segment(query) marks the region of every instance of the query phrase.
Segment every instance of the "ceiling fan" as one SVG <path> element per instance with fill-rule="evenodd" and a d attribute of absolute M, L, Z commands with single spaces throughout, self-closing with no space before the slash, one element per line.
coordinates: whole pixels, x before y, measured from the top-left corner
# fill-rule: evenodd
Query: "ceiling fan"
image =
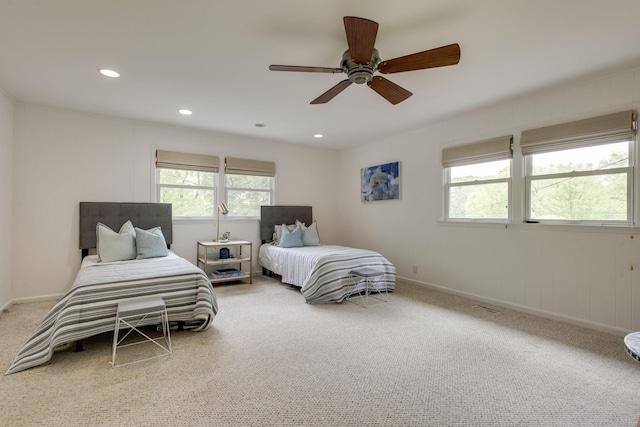
<path fill-rule="evenodd" d="M 397 104 L 410 97 L 412 93 L 382 76 L 375 75 L 376 71 L 383 74 L 387 74 L 454 65 L 460 61 L 460 48 L 458 44 L 453 44 L 405 56 L 383 61 L 374 46 L 378 28 L 378 23 L 362 18 L 348 16 L 343 18 L 349 50 L 345 51 L 339 68 L 315 67 L 283 65 L 270 65 L 269 70 L 274 71 L 286 71 L 328 73 L 345 73 L 348 77 L 312 101 L 311 104 L 325 104 L 353 83 L 360 84 L 365 83 L 392 104 Z"/>

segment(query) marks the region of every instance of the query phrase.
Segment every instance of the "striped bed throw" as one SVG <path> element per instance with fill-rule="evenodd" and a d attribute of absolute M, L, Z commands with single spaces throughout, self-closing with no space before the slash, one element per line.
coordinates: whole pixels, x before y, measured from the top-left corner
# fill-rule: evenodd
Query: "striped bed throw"
<path fill-rule="evenodd" d="M 341 302 L 351 294 L 362 291 L 365 287 L 364 279 L 353 285 L 353 280 L 349 275 L 349 271 L 365 267 L 384 272 L 383 276 L 375 281 L 376 291 L 393 291 L 395 288 L 396 270 L 394 265 L 379 253 L 373 251 L 334 245 L 309 246 L 292 248 L 283 248 L 269 244 L 263 244 L 259 252 L 259 259 L 261 266 L 281 276 L 282 282 L 300 287 L 306 302 L 314 304 L 320 303 Z"/>
<path fill-rule="evenodd" d="M 202 330 L 209 326 L 218 310 L 215 294 L 211 283 L 203 272 L 185 259 L 170 254 L 168 257 L 107 263 L 90 263 L 80 269 L 72 287 L 50 311 L 31 337 L 17 355 L 5 375 L 17 372 L 40 365 L 50 360 L 56 347 L 106 332 L 113 332 L 114 328 L 118 303 L 125 300 L 152 295 L 159 295 L 164 299 L 170 321 L 184 322 L 186 328 L 196 331 Z"/>

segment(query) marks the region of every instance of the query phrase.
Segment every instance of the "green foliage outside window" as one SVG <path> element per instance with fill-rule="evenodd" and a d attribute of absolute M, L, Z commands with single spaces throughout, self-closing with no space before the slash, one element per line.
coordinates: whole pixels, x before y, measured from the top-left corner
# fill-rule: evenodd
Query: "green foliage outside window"
<path fill-rule="evenodd" d="M 227 200 L 231 216 L 249 216 L 258 217 L 260 214 L 260 205 L 271 205 L 271 195 L 272 177 L 267 177 L 230 174 L 226 175 L 227 189 Z"/>
<path fill-rule="evenodd" d="M 228 204 L 230 211 L 230 215 L 235 216 L 260 216 L 260 206 L 270 204 L 270 192 L 258 192 L 254 191 L 250 192 L 246 191 L 237 191 L 228 189 L 227 194 Z"/>
<path fill-rule="evenodd" d="M 186 186 L 213 187 L 214 185 L 215 173 L 190 170 L 164 169 L 159 169 L 159 183 L 162 184 Z"/>
<path fill-rule="evenodd" d="M 627 176 L 625 172 L 620 174 L 536 180 L 531 183 L 531 219 L 560 220 L 584 220 L 627 221 Z"/>
<path fill-rule="evenodd" d="M 163 203 L 172 203 L 172 208 L 173 216 L 178 217 L 213 217 L 215 210 L 215 189 L 214 185 L 215 177 L 215 173 L 188 170 L 158 169 L 159 175 L 159 201 Z"/>
<path fill-rule="evenodd" d="M 172 203 L 173 216 L 178 217 L 214 217 L 216 213 L 216 185 L 217 173 L 188 170 L 181 170 L 158 168 L 158 198 L 161 203 Z M 217 203 L 224 201 L 229 208 L 229 217 L 260 217 L 260 205 L 271 205 L 273 178 L 269 177 L 230 174 L 225 176 L 226 184 L 226 201 L 222 194 Z"/>
<path fill-rule="evenodd" d="M 554 161 L 551 153 L 532 156 L 532 169 L 536 172 L 531 181 L 530 196 L 531 219 L 537 219 L 580 221 L 627 221 L 629 199 L 628 194 L 628 177 L 630 172 L 629 165 L 628 143 L 619 143 L 605 146 L 591 147 L 563 152 L 565 160 L 572 158 L 576 160 Z M 607 157 L 596 161 L 588 160 L 588 152 L 595 152 L 599 148 Z M 543 175 L 540 180 L 534 177 Z"/>
<path fill-rule="evenodd" d="M 272 178 L 259 176 L 241 175 L 230 174 L 226 175 L 227 187 L 241 188 L 270 190 L 271 186 L 271 182 Z"/>
<path fill-rule="evenodd" d="M 508 219 L 509 211 L 509 195 L 510 161 L 505 159 L 496 161 L 452 167 L 449 172 L 450 180 L 452 184 L 449 188 L 448 198 L 449 202 L 448 218 L 455 219 Z"/>
<path fill-rule="evenodd" d="M 451 187 L 449 197 L 449 217 L 456 219 L 504 219 L 508 218 L 508 182 L 497 183 L 467 186 Z"/>
<path fill-rule="evenodd" d="M 628 142 L 610 144 L 530 155 L 528 166 L 529 170 L 528 207 L 530 211 L 526 219 L 557 221 L 604 221 L 623 222 L 628 221 L 630 199 L 628 186 L 632 172 Z M 448 219 L 508 219 L 509 183 L 510 170 L 508 163 L 488 162 L 470 165 L 452 167 L 449 172 L 450 184 L 448 188 Z"/>

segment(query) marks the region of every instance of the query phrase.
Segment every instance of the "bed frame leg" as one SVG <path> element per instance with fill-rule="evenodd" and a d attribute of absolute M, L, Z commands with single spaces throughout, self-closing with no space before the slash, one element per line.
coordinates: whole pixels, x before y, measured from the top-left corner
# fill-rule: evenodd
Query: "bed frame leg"
<path fill-rule="evenodd" d="M 81 340 L 77 340 L 75 343 L 75 352 L 82 352 L 83 350 L 83 341 Z"/>

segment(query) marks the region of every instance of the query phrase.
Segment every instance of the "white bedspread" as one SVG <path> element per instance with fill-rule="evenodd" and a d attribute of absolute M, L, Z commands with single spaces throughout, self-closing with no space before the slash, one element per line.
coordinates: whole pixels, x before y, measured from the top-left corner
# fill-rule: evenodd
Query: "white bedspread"
<path fill-rule="evenodd" d="M 339 302 L 348 297 L 351 293 L 358 292 L 365 287 L 362 281 L 353 286 L 353 280 L 348 276 L 351 270 L 366 267 L 385 272 L 385 275 L 375 282 L 377 290 L 385 290 L 392 291 L 395 287 L 395 266 L 377 252 L 334 245 L 309 246 L 296 248 L 283 248 L 269 244 L 263 244 L 259 252 L 259 261 L 260 265 L 282 277 L 282 282 L 300 287 L 306 301 L 310 303 Z"/>

